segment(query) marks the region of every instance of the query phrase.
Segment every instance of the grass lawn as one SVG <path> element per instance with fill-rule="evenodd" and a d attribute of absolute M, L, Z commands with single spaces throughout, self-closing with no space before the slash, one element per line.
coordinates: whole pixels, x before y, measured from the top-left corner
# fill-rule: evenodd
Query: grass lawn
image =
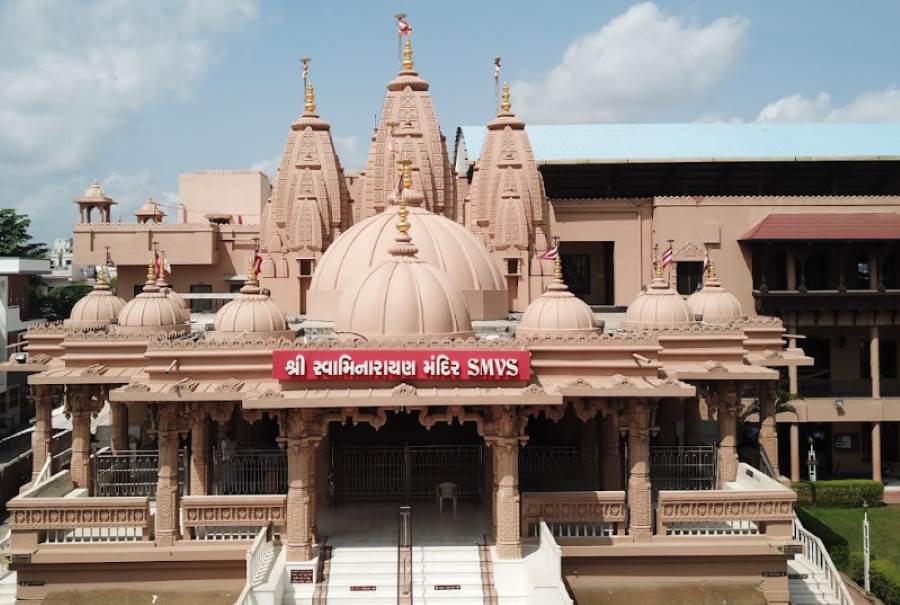
<path fill-rule="evenodd" d="M 877 558 L 888 559 L 900 568 L 900 517 L 900 504 L 869 508 L 869 516 L 872 554 Z M 862 552 L 862 531 L 863 509 L 854 509 L 805 506 L 801 509 L 845 538 L 849 544 L 851 552 L 855 551 Z"/>

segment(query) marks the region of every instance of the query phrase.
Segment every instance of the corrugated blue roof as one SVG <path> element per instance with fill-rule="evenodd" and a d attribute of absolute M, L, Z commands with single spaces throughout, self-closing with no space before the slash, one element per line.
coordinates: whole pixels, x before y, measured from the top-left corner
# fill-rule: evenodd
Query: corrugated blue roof
<path fill-rule="evenodd" d="M 535 125 L 527 127 L 536 160 L 540 163 L 626 163 L 659 162 L 827 160 L 851 159 L 900 160 L 900 123 L 825 123 L 803 124 L 735 123 L 687 123 L 683 124 L 601 124 Z M 461 159 L 470 162 L 478 159 L 486 132 L 485 126 L 463 126 L 458 129 L 455 156 L 459 167 Z M 464 143 L 466 158 L 460 158 L 460 133 Z"/>

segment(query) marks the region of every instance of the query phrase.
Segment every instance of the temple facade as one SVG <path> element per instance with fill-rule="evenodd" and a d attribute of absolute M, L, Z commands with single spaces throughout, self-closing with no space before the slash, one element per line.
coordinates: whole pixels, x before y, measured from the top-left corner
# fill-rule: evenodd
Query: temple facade
<path fill-rule="evenodd" d="M 618 313 L 588 305 L 566 250 L 566 228 L 552 203 L 526 125 L 513 113 L 511 92 L 505 87 L 499 113 L 487 126 L 478 161 L 461 175 L 451 164 L 426 81 L 416 72 L 408 36 L 400 73 L 389 83 L 364 174 L 348 186 L 326 122 L 318 116 L 313 87 L 308 83 L 302 117 L 292 124 L 277 177 L 258 226 L 215 218 L 206 223 L 166 222 L 163 210 L 149 199 L 131 224 L 110 223 L 110 199 L 97 184 L 79 199 L 75 256 L 103 265 L 111 252 L 119 266 L 118 292 L 113 292 L 104 274 L 65 322 L 30 327 L 26 354 L 1 366 L 4 371 L 26 374 L 35 410 L 32 481 L 9 503 L 10 553 L 19 599 L 38 602 L 57 590 L 227 590 L 238 603 L 403 602 L 572 603 L 569 591 L 621 590 L 646 579 L 667 584 L 713 583 L 757 591 L 769 603 L 789 604 L 788 566 L 800 547 L 795 535 L 794 501 L 782 468 L 799 465 L 797 448 L 778 447 L 779 380 L 815 363 L 779 318 L 757 313 L 728 288 L 727 274 L 709 258 L 696 291 L 685 297 L 653 252 L 648 268 L 634 267 L 638 288 Z M 222 270 L 240 282 L 208 321 L 199 319 L 190 280 L 214 281 Z M 72 426 L 70 451 L 56 447 L 51 415 L 61 405 Z M 106 412 L 111 417 L 108 438 L 91 432 L 91 418 Z M 160 250 L 175 269 L 166 275 L 154 252 Z M 758 440 L 743 439 L 747 422 L 758 428 Z"/>

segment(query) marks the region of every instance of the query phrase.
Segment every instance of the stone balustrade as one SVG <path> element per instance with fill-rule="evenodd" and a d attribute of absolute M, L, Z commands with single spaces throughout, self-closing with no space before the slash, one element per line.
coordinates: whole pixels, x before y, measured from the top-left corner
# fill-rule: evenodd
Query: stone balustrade
<path fill-rule="evenodd" d="M 93 497 L 89 498 L 37 497 L 20 497 L 7 502 L 11 535 L 11 546 L 12 550 L 31 549 L 42 543 L 124 542 L 128 541 L 149 540 L 152 534 L 152 519 L 148 497 L 113 498 Z"/>
<path fill-rule="evenodd" d="M 250 495 L 246 496 L 187 496 L 181 499 L 183 539 L 226 539 L 243 538 L 252 539 L 258 532 L 260 528 L 272 523 L 277 533 L 285 530 L 286 516 L 286 495 Z"/>
<path fill-rule="evenodd" d="M 769 535 L 790 539 L 796 493 L 787 489 L 758 491 L 739 490 L 703 491 L 662 491 L 658 493 L 657 515 L 657 535 L 729 535 Z"/>
<path fill-rule="evenodd" d="M 597 538 L 623 534 L 626 515 L 625 491 L 579 491 L 577 492 L 525 492 L 521 494 L 521 527 L 523 534 L 532 537 L 537 536 L 540 519 L 544 520 L 554 536 L 561 538 Z"/>

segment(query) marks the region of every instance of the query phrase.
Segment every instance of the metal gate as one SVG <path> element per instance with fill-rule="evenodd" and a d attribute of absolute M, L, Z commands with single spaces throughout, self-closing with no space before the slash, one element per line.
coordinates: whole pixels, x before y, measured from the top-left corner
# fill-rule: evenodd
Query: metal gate
<path fill-rule="evenodd" d="M 213 450 L 213 493 L 217 495 L 248 495 L 281 494 L 287 493 L 287 452 L 281 449 L 237 449 L 227 460 L 223 460 L 221 450 Z"/>
<path fill-rule="evenodd" d="M 158 465 L 159 455 L 157 450 L 134 450 L 114 452 L 106 449 L 94 453 L 94 491 L 96 496 L 109 497 L 155 497 L 158 479 Z M 180 449 L 178 455 L 178 472 L 179 494 L 184 496 L 186 480 L 186 450 Z"/>
<path fill-rule="evenodd" d="M 458 487 L 459 497 L 477 498 L 481 495 L 483 459 L 481 445 L 418 446 L 404 445 L 400 446 L 333 446 L 332 451 L 332 476 L 335 499 L 434 499 L 436 486 L 442 482 L 454 482 Z"/>
<path fill-rule="evenodd" d="M 650 467 L 651 483 L 653 491 L 667 490 L 715 490 L 717 481 L 717 462 L 716 447 L 711 445 L 705 446 L 650 446 Z"/>
<path fill-rule="evenodd" d="M 582 454 L 578 447 L 555 446 L 526 446 L 519 449 L 519 482 L 521 491 L 576 491 L 581 488 L 582 460 Z"/>

